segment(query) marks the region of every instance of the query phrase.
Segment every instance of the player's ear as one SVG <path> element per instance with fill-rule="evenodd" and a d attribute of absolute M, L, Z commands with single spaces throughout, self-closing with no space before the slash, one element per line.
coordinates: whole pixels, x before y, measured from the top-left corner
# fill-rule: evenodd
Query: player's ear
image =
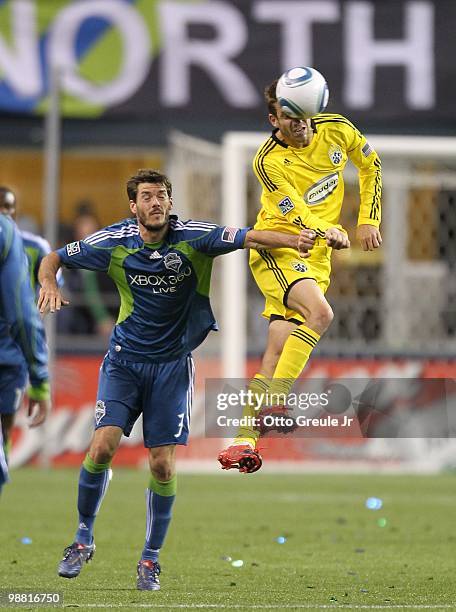
<path fill-rule="evenodd" d="M 173 200 L 171 196 L 169 199 L 170 204 L 169 208 L 171 209 L 173 206 Z"/>
<path fill-rule="evenodd" d="M 279 126 L 277 117 L 271 113 L 269 113 L 268 117 L 269 121 L 274 128 L 280 127 Z"/>
<path fill-rule="evenodd" d="M 130 200 L 129 203 L 130 209 L 132 213 L 136 215 L 137 210 L 136 206 L 136 202 L 132 200 Z"/>

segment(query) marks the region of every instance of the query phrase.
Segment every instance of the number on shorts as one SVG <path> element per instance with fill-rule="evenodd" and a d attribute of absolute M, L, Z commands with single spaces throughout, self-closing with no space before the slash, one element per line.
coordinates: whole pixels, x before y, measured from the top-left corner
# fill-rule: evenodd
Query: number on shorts
<path fill-rule="evenodd" d="M 175 438 L 179 438 L 182 432 L 184 419 L 185 414 L 184 412 L 177 415 L 179 419 L 179 424 L 177 433 L 175 434 L 174 435 Z"/>

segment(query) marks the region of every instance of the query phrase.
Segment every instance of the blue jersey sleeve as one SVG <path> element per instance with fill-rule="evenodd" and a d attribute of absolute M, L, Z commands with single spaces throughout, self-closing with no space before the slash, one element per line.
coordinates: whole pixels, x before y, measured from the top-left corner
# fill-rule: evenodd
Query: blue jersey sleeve
<path fill-rule="evenodd" d="M 189 244 L 198 251 L 203 252 L 214 257 L 220 255 L 244 248 L 245 239 L 247 232 L 252 228 L 236 228 L 225 226 L 219 226 L 199 237 L 189 241 Z"/>
<path fill-rule="evenodd" d="M 21 238 L 15 224 L 4 216 L 0 214 L 0 303 L 2 314 L 9 327 L 9 334 L 20 347 L 28 366 L 30 383 L 33 388 L 41 388 L 48 383 L 48 356 L 44 328 L 34 301 L 34 296 L 30 283 L 28 265 Z"/>
<path fill-rule="evenodd" d="M 97 247 L 90 245 L 84 241 L 78 241 L 67 244 L 65 247 L 57 250 L 59 256 L 62 264 L 69 268 L 75 268 L 99 271 L 107 271 L 110 265 L 112 248 L 101 247 Z"/>

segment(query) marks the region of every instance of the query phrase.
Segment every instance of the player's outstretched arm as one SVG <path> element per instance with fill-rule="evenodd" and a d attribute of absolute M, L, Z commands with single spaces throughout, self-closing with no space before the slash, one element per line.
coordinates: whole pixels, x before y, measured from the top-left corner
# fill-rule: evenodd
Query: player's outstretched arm
<path fill-rule="evenodd" d="M 60 258 L 57 252 L 52 252 L 44 258 L 41 263 L 38 275 L 39 282 L 41 286 L 38 301 L 38 308 L 41 314 L 46 313 L 48 310 L 52 313 L 61 309 L 61 305 L 68 305 L 69 301 L 63 298 L 57 283 L 56 276 L 60 266 Z"/>
<path fill-rule="evenodd" d="M 301 257 L 306 258 L 310 256 L 309 252 L 314 245 L 316 238 L 316 233 L 312 230 L 306 229 L 297 234 L 291 234 L 266 230 L 249 230 L 246 235 L 244 244 L 244 248 L 254 249 L 269 248 L 292 248 L 299 251 Z"/>
<path fill-rule="evenodd" d="M 360 224 L 357 228 L 356 236 L 364 252 L 365 251 L 372 251 L 377 248 L 382 244 L 382 238 L 379 229 L 375 226 L 367 224 Z"/>

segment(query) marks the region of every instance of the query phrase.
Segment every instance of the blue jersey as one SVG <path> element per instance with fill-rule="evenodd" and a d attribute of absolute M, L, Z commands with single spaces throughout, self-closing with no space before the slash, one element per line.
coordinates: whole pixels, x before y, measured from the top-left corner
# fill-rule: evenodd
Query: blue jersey
<path fill-rule="evenodd" d="M 40 236 L 24 230 L 20 230 L 21 235 L 28 261 L 30 274 L 29 275 L 32 288 L 36 294 L 39 286 L 38 279 L 38 272 L 42 259 L 51 252 L 49 242 Z M 57 277 L 58 286 L 61 287 L 63 284 L 63 278 L 60 270 Z"/>
<path fill-rule="evenodd" d="M 101 230 L 81 241 L 72 243 L 57 251 L 63 264 L 68 267 L 105 271 L 114 280 L 120 295 L 121 302 L 119 315 L 111 337 L 110 350 L 127 360 L 143 362 L 160 362 L 174 360 L 196 348 L 205 338 L 211 329 L 217 329 L 209 300 L 210 283 L 213 257 L 243 248 L 248 228 L 240 229 L 218 226 L 210 223 L 195 221 L 182 222 L 175 216 L 170 216 L 169 230 L 163 241 L 156 243 L 144 243 L 139 233 L 139 228 L 135 219 L 127 219 Z"/>
<path fill-rule="evenodd" d="M 39 387 L 48 382 L 47 349 L 43 325 L 34 302 L 34 296 L 29 282 L 27 261 L 19 231 L 14 223 L 7 215 L 0 215 L 0 366 L 20 366 L 25 358 L 28 368 L 30 384 L 34 387 Z"/>

